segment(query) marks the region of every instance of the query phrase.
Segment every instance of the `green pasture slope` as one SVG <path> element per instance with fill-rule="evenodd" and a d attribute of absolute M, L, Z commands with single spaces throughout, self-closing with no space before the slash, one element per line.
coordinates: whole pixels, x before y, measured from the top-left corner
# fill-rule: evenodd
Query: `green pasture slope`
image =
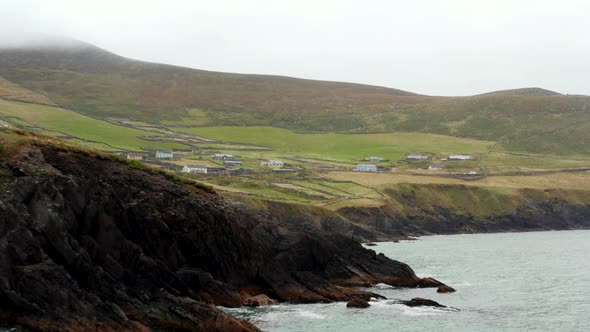
<path fill-rule="evenodd" d="M 421 152 L 434 153 L 478 153 L 487 151 L 495 142 L 475 140 L 434 134 L 412 133 L 354 134 L 312 134 L 298 133 L 285 129 L 270 127 L 221 127 L 201 127 L 176 129 L 188 133 L 225 142 L 246 143 L 273 148 L 275 153 L 296 157 L 328 159 L 352 163 L 357 162 L 368 156 L 379 156 L 389 160 L 400 160 L 408 153 L 417 153 Z"/>
<path fill-rule="evenodd" d="M 81 139 L 76 142 L 104 148 L 106 143 L 112 149 L 134 150 L 138 151 L 144 148 L 188 148 L 178 143 L 158 142 L 144 140 L 139 136 L 162 136 L 154 133 L 116 125 L 76 113 L 62 108 L 42 105 L 9 101 L 0 99 L 0 117 L 4 117 L 9 122 L 15 122 L 23 126 L 37 127 L 42 134 L 54 136 L 64 136 L 71 135 Z M 83 141 L 86 140 L 102 143 L 98 144 Z"/>

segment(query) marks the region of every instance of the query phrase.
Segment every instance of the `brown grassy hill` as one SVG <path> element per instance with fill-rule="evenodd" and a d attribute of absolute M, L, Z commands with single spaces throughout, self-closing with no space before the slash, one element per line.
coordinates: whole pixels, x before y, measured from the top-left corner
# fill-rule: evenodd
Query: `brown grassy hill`
<path fill-rule="evenodd" d="M 198 107 L 212 109 L 263 110 L 296 110 L 370 106 L 394 102 L 400 98 L 415 95 L 404 91 L 380 87 L 346 83 L 306 80 L 277 76 L 249 75 L 215 72 L 130 60 L 87 44 L 80 44 L 74 47 L 60 48 L 45 47 L 22 49 L 0 49 L 0 74 L 30 89 L 45 92 L 60 104 L 78 110 L 99 115 L 109 114 L 126 115 L 131 111 L 136 116 L 147 118 L 166 116 L 163 111 L 174 112 L 189 107 Z"/>
<path fill-rule="evenodd" d="M 65 108 L 100 117 L 111 116 L 131 118 L 156 123 L 166 120 L 183 122 L 190 118 L 195 108 L 206 122 L 199 120 L 198 125 L 261 125 L 287 128 L 302 132 L 329 132 L 352 133 L 385 132 L 426 132 L 499 141 L 506 149 L 526 152 L 568 154 L 590 154 L 590 133 L 586 128 L 590 127 L 590 97 L 564 95 L 539 88 L 531 88 L 500 91 L 469 97 L 441 97 L 425 96 L 389 88 L 356 84 L 308 80 L 277 76 L 222 73 L 137 61 L 121 57 L 88 44 L 80 43 L 67 46 L 0 49 L 0 76 L 21 87 L 40 93 Z"/>
<path fill-rule="evenodd" d="M 522 88 L 518 89 L 504 90 L 496 91 L 484 94 L 482 95 L 498 95 L 511 96 L 509 95 L 516 96 L 551 96 L 562 95 L 557 92 L 536 87 L 532 87 L 530 88 Z"/>

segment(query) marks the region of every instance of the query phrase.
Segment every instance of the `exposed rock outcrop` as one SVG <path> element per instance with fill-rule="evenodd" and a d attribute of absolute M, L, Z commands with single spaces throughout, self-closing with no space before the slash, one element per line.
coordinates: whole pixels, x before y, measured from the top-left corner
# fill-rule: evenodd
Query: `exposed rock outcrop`
<path fill-rule="evenodd" d="M 410 307 L 427 306 L 442 308 L 446 308 L 446 306 L 442 305 L 439 303 L 435 301 L 428 299 L 422 298 L 416 297 L 418 298 L 412 298 L 411 300 L 403 301 L 398 302 L 400 303 Z"/>
<path fill-rule="evenodd" d="M 408 266 L 366 249 L 354 240 L 333 229 L 340 227 L 302 220 L 277 221 L 266 214 L 223 199 L 209 190 L 195 188 L 148 170 L 131 168 L 123 162 L 46 145 L 21 147 L 0 161 L 0 168 L 5 175 L 0 182 L 0 324 L 21 326 L 32 330 L 144 330 L 155 327 L 213 331 L 255 331 L 254 326 L 216 309 L 213 305 L 240 306 L 246 294 L 266 294 L 273 299 L 298 303 L 342 301 L 380 296 L 353 287 L 384 283 L 395 286 L 415 287 L 423 283 Z"/>
<path fill-rule="evenodd" d="M 346 307 L 351 308 L 366 308 L 370 307 L 370 305 L 367 300 L 359 298 L 354 298 L 347 303 Z"/>
<path fill-rule="evenodd" d="M 445 285 L 442 285 L 438 287 L 437 290 L 438 293 L 450 293 L 455 292 L 457 291 L 453 288 L 449 286 Z"/>
<path fill-rule="evenodd" d="M 263 306 L 267 306 L 277 304 L 277 301 L 270 298 L 266 295 L 264 294 L 261 294 L 247 298 L 243 301 L 243 305 L 246 306 L 254 307 Z"/>

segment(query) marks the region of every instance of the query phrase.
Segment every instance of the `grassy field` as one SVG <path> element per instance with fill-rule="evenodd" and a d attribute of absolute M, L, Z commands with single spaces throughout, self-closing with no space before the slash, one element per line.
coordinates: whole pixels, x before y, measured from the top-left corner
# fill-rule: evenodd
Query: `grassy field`
<path fill-rule="evenodd" d="M 326 174 L 327 178 L 337 181 L 352 181 L 361 185 L 373 188 L 379 188 L 384 185 L 391 184 L 411 183 L 412 184 L 449 184 L 480 187 L 491 187 L 521 189 L 569 189 L 590 190 L 590 172 L 582 171 L 583 172 L 560 173 L 536 175 L 525 176 L 521 175 L 507 176 L 491 176 L 478 180 L 468 181 L 450 177 L 386 173 L 370 174 L 366 173 L 360 174 L 349 172 L 334 172 Z"/>
<path fill-rule="evenodd" d="M 159 136 L 147 131 L 142 131 L 126 127 L 117 126 L 110 123 L 85 116 L 61 108 L 41 105 L 8 101 L 0 99 L 0 115 L 16 117 L 42 129 L 61 132 L 65 135 L 71 135 L 83 139 L 96 142 L 104 147 L 104 144 L 110 145 L 112 149 L 117 149 L 140 150 L 143 148 L 186 148 L 186 146 L 177 143 L 155 142 L 145 140 L 140 138 L 140 136 Z"/>
<path fill-rule="evenodd" d="M 481 167 L 488 173 L 510 172 L 521 171 L 558 170 L 563 169 L 590 168 L 590 159 L 586 156 L 574 156 L 566 157 L 562 156 L 530 155 L 519 155 L 504 153 L 491 153 L 481 155 Z"/>
<path fill-rule="evenodd" d="M 349 163 L 356 163 L 369 156 L 380 156 L 389 160 L 398 160 L 404 157 L 407 153 L 414 152 L 457 153 L 476 153 L 486 151 L 494 142 L 464 139 L 447 136 L 431 134 L 411 133 L 363 134 L 305 134 L 297 133 L 284 129 L 269 127 L 203 127 L 199 128 L 187 128 L 179 129 L 185 132 L 225 142 L 247 143 L 274 148 L 275 153 L 296 157 L 319 158 L 324 160 L 345 161 Z"/>

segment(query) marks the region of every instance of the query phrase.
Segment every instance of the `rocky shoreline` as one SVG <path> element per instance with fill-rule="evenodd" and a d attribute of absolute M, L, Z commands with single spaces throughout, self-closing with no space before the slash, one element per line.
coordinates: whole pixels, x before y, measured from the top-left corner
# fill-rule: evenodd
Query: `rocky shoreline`
<path fill-rule="evenodd" d="M 209 189 L 182 182 L 148 169 L 130 167 L 125 161 L 103 155 L 36 142 L 32 144 L 21 144 L 3 153 L 0 163 L 0 220 L 0 325 L 40 331 L 114 331 L 119 330 L 142 331 L 157 328 L 197 331 L 257 331 L 255 326 L 221 311 L 216 306 L 262 305 L 272 301 L 303 303 L 346 301 L 356 298 L 369 299 L 380 295 L 356 288 L 382 283 L 400 287 L 437 287 L 442 284 L 430 278 L 419 278 L 409 266 L 366 249 L 341 229 L 343 220 L 297 218 L 281 220 L 266 213 L 235 202 L 224 200 Z"/>
<path fill-rule="evenodd" d="M 382 283 L 398 287 L 433 287 L 442 292 L 454 291 L 437 280 L 418 277 L 409 266 L 363 247 L 360 242 L 413 240 L 420 235 L 590 228 L 590 207 L 561 201 L 531 201 L 511 214 L 484 220 L 442 209 L 422 211 L 419 217 L 402 217 L 387 208 L 345 208 L 334 214 L 285 203 L 269 202 L 267 210 L 255 209 L 238 202 L 223 199 L 211 190 L 107 155 L 36 141 L 0 151 L 0 326 L 17 326 L 27 330 L 46 331 L 124 330 L 141 331 L 157 328 L 197 331 L 257 331 L 251 323 L 237 319 L 215 307 L 261 306 L 278 302 L 297 303 L 323 303 L 355 300 L 358 304 L 381 295 L 358 289 Z"/>

